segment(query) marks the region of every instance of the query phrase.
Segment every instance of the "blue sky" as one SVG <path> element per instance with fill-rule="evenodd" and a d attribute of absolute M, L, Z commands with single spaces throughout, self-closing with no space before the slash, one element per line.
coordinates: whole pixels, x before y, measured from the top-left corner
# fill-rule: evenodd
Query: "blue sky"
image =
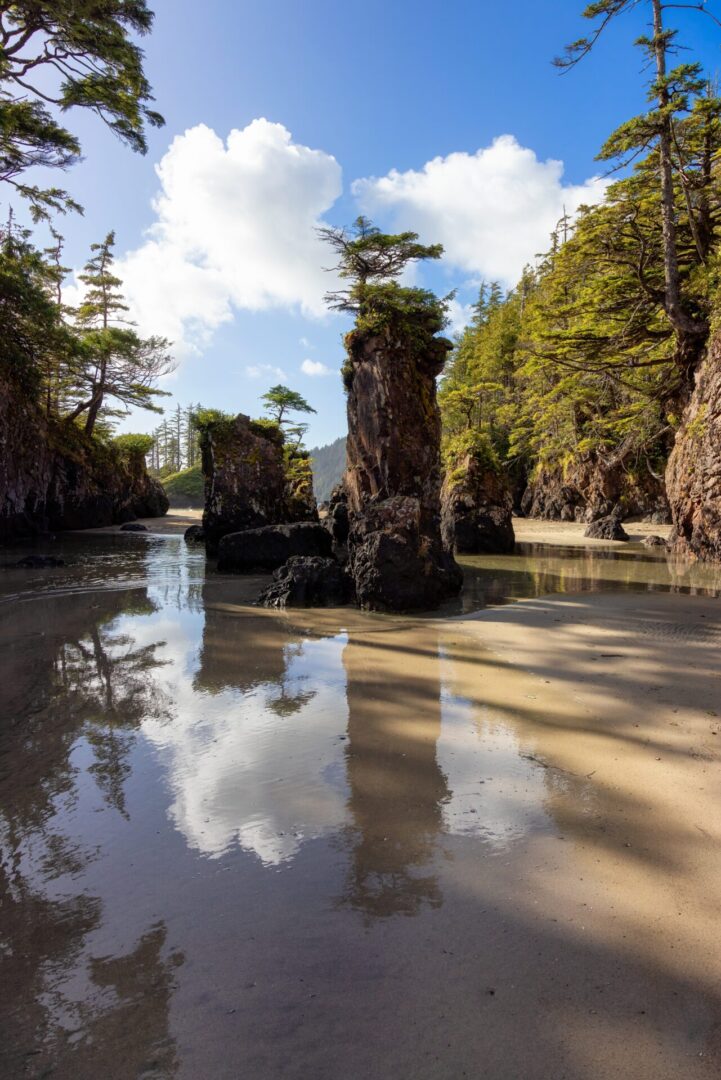
<path fill-rule="evenodd" d="M 445 242 L 449 258 L 420 280 L 438 289 L 458 288 L 457 326 L 483 275 L 512 283 L 517 268 L 539 251 L 556 209 L 599 197 L 603 186 L 586 183 L 601 170 L 593 157 L 609 131 L 643 105 L 641 55 L 631 44 L 644 27 L 645 6 L 616 21 L 589 60 L 562 77 L 550 63 L 566 42 L 586 31 L 578 0 L 524 0 L 503 4 L 486 0 L 331 2 L 323 0 L 204 0 L 150 0 L 156 14 L 155 32 L 146 41 L 146 69 L 167 126 L 150 134 L 150 152 L 143 158 L 120 146 L 95 118 L 72 116 L 71 125 L 81 136 L 86 159 L 69 173 L 64 183 L 85 207 L 85 217 L 65 220 L 66 263 L 81 266 L 89 244 L 114 227 L 121 270 L 142 329 L 172 334 L 180 365 L 165 385 L 175 400 L 258 414 L 260 396 L 272 382 L 285 381 L 315 405 L 308 445 L 326 442 L 345 432 L 345 406 L 339 375 L 344 319 L 322 314 L 323 259 L 313 236 L 314 222 L 348 223 L 364 207 L 383 227 L 417 227 L 424 240 Z M 721 32 L 710 20 L 691 12 L 673 11 L 673 24 L 682 27 L 683 41 L 711 72 L 720 67 Z M 148 430 L 158 421 L 146 413 L 127 420 L 125 429 Z"/>

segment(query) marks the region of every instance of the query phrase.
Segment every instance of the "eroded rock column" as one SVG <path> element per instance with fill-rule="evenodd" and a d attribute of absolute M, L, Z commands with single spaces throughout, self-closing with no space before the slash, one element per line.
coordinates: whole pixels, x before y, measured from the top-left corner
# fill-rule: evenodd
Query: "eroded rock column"
<path fill-rule="evenodd" d="M 440 454 L 441 420 L 436 398 L 436 376 L 441 372 L 451 343 L 434 335 L 436 326 L 419 324 L 413 334 L 389 321 L 386 327 L 374 333 L 356 329 L 346 337 L 348 356 L 345 372 L 348 401 L 347 473 L 344 481 L 349 510 L 348 567 L 354 581 L 358 603 L 366 609 L 398 611 L 433 608 L 461 590 L 462 573 L 442 543 L 440 520 L 441 467 Z"/>

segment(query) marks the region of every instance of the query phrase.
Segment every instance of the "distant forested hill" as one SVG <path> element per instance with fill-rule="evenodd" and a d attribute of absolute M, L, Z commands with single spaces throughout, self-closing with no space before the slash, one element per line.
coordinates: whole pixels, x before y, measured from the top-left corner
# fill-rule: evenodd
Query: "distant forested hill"
<path fill-rule="evenodd" d="M 329 498 L 332 488 L 341 480 L 345 467 L 346 443 L 345 437 L 340 437 L 328 445 L 311 449 L 310 453 L 312 461 L 313 478 L 315 495 L 319 502 L 325 501 Z"/>

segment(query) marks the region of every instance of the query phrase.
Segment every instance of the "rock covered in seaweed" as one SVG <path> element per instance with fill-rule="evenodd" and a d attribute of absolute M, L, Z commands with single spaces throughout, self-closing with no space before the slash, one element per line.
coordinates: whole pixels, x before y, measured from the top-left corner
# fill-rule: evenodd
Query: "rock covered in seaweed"
<path fill-rule="evenodd" d="M 331 607 L 342 606 L 350 602 L 354 593 L 352 580 L 347 572 L 335 559 L 315 556 L 305 557 L 295 555 L 273 573 L 273 582 L 260 594 L 258 605 L 275 608 L 298 607 Z"/>
<path fill-rule="evenodd" d="M 227 534 L 220 539 L 218 551 L 218 570 L 245 573 L 257 570 L 264 571 L 275 570 L 293 556 L 320 556 L 328 558 L 333 554 L 330 534 L 320 523 L 302 522 L 285 525 L 268 526 Z"/>
<path fill-rule="evenodd" d="M 515 540 L 512 522 L 513 496 L 505 477 L 484 443 L 476 438 L 446 452 L 447 467 L 441 494 L 441 525 L 443 544 L 449 551 L 468 554 L 491 553 L 505 553 L 513 551 Z"/>
<path fill-rule="evenodd" d="M 693 393 L 684 414 L 669 461 L 666 474 L 667 492 L 672 511 L 674 529 L 668 544 L 673 551 L 705 560 L 721 560 L 721 333 L 716 334 L 697 373 Z"/>

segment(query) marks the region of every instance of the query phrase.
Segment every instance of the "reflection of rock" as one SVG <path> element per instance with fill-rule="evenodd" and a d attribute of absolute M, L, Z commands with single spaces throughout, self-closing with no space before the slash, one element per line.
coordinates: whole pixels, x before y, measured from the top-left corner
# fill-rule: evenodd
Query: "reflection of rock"
<path fill-rule="evenodd" d="M 505 477 L 500 470 L 470 451 L 459 459 L 449 462 L 441 494 L 443 543 L 447 549 L 459 554 L 504 553 L 513 551 L 515 540 L 512 522 L 513 498 Z"/>
<path fill-rule="evenodd" d="M 594 521 L 588 526 L 584 533 L 585 537 L 605 540 L 620 541 L 628 541 L 629 537 L 623 528 L 620 518 L 617 514 L 611 514 Z"/>
<path fill-rule="evenodd" d="M 218 567 L 219 571 L 248 572 L 255 570 L 275 570 L 290 558 L 296 556 L 313 556 L 330 557 L 332 550 L 330 533 L 321 524 L 303 522 L 293 524 L 269 526 L 226 534 L 220 541 L 218 549 Z"/>
<path fill-rule="evenodd" d="M 436 398 L 436 378 L 443 368 L 450 342 L 435 336 L 442 327 L 434 315 L 422 310 L 407 319 L 416 320 L 411 331 L 407 320 L 394 325 L 392 312 L 389 323 L 375 334 L 358 329 L 347 335 L 348 361 L 348 423 L 346 487 L 350 514 L 349 564 L 360 606 L 372 609 L 401 610 L 432 608 L 461 589 L 462 575 L 451 556 L 443 550 L 440 528 L 440 415 Z"/>
<path fill-rule="evenodd" d="M 262 606 L 275 608 L 298 607 L 330 607 L 341 606 L 349 602 L 353 593 L 353 581 L 342 566 L 331 558 L 309 557 L 292 557 L 273 574 L 273 582 L 261 594 L 257 602 Z"/>
<path fill-rule="evenodd" d="M 348 833 L 351 847 L 349 874 L 342 901 L 370 916 L 415 915 L 426 902 L 436 907 L 442 902 L 435 873 L 428 869 L 442 825 L 442 805 L 449 795 L 445 777 L 437 764 L 436 747 L 441 721 L 439 665 L 436 657 L 415 666 L 410 655 L 402 685 L 396 681 L 403 639 L 398 633 L 365 637 L 353 634 L 342 655 L 347 678 L 348 721 L 347 776 L 350 792 L 347 805 L 354 824 Z M 438 643 L 433 639 L 429 651 Z"/>
<path fill-rule="evenodd" d="M 706 357 L 696 375 L 693 393 L 686 409 L 667 468 L 666 481 L 673 514 L 674 531 L 670 542 L 675 552 L 695 556 L 703 560 L 721 561 L 721 334 L 717 334 L 711 343 Z"/>

